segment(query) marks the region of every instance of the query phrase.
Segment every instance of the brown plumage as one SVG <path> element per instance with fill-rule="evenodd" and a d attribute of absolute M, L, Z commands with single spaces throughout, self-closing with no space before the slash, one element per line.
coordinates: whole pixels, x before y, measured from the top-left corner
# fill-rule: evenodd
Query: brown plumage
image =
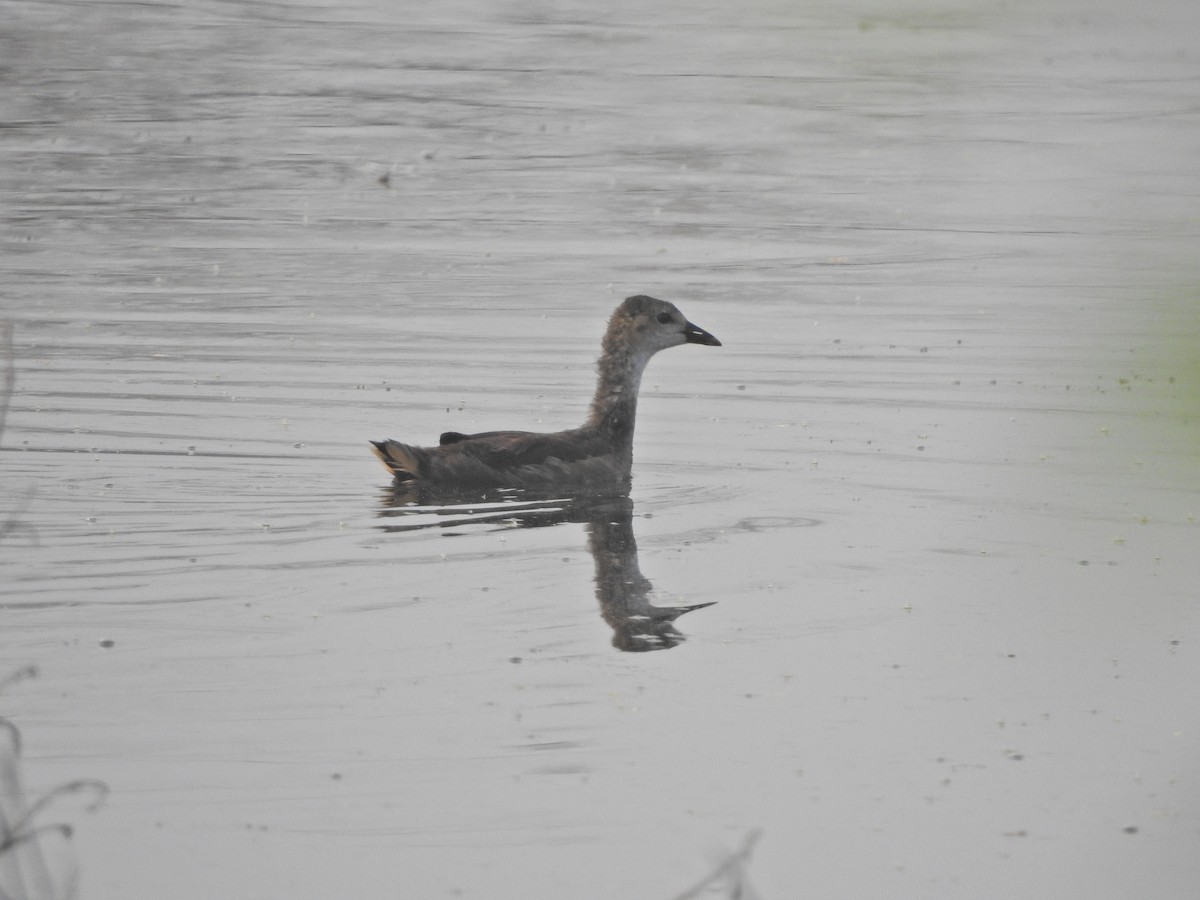
<path fill-rule="evenodd" d="M 598 383 L 587 421 L 580 428 L 554 433 L 499 431 L 467 435 L 453 431 L 441 434 L 438 447 L 418 447 L 391 440 L 372 442 L 374 452 L 399 481 L 436 488 L 463 489 L 506 487 L 552 488 L 557 487 L 625 488 L 629 484 L 637 400 L 642 374 L 650 358 L 660 350 L 686 343 L 721 346 L 717 338 L 686 320 L 672 303 L 641 295 L 627 298 L 613 314 L 602 342 L 603 351 L 597 363 Z"/>

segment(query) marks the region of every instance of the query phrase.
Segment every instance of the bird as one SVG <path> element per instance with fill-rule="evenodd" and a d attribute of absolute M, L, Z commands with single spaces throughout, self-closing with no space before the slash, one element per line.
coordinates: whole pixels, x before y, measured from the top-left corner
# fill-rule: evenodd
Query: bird
<path fill-rule="evenodd" d="M 578 428 L 559 432 L 495 431 L 467 434 L 452 431 L 441 433 L 437 447 L 420 447 L 393 440 L 371 441 L 372 450 L 393 475 L 394 485 L 433 491 L 485 490 L 494 488 L 628 490 L 631 480 L 633 438 L 638 395 L 643 372 L 650 359 L 659 351 L 684 344 L 721 346 L 721 340 L 688 320 L 673 303 L 641 294 L 625 299 L 610 317 L 596 368 L 599 379 L 586 422 Z"/>

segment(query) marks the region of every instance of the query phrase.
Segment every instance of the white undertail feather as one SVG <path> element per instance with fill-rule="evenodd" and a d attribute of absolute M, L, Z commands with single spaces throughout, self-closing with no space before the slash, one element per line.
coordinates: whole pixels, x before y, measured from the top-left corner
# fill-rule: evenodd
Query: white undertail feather
<path fill-rule="evenodd" d="M 416 455 L 409 446 L 392 440 L 378 442 L 372 442 L 372 450 L 388 469 L 397 475 L 417 478 L 419 470 L 419 461 Z"/>

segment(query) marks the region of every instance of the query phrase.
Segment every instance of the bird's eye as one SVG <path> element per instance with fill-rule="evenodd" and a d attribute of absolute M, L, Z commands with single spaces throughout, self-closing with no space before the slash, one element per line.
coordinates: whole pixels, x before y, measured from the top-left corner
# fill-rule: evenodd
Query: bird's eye
<path fill-rule="evenodd" d="M 658 314 L 657 321 L 661 324 L 667 324 L 672 321 L 672 317 L 669 313 L 663 312 Z"/>

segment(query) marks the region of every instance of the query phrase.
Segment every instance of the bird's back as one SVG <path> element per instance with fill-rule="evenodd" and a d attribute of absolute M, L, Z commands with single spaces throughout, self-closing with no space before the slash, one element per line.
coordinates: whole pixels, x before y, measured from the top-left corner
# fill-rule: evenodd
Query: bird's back
<path fill-rule="evenodd" d="M 548 433 L 501 431 L 469 434 L 444 432 L 437 447 L 416 447 L 391 440 L 372 442 L 376 454 L 398 479 L 465 487 L 531 487 L 555 484 L 578 485 L 616 484 L 628 481 L 630 460 L 622 457 L 612 442 L 587 427 L 564 432 Z"/>

